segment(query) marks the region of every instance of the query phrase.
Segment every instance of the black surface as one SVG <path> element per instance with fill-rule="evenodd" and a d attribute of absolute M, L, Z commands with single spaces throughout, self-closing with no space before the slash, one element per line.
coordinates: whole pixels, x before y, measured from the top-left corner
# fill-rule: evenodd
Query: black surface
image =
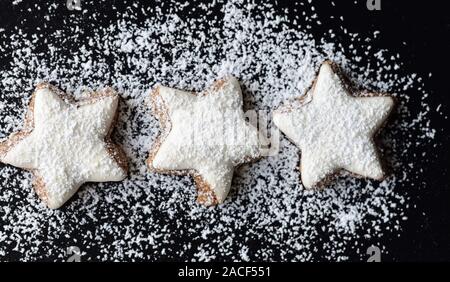
<path fill-rule="evenodd" d="M 448 82 L 450 59 L 448 55 L 450 48 L 450 15 L 448 11 L 448 4 L 444 1 L 382 1 L 382 11 L 369 11 L 366 7 L 366 1 L 356 1 L 334 1 L 336 6 L 332 6 L 328 1 L 314 2 L 320 18 L 323 23 L 322 28 L 313 29 L 313 34 L 319 38 L 326 35 L 328 30 L 332 29 L 336 32 L 341 31 L 341 36 L 337 35 L 337 41 L 346 46 L 346 37 L 339 26 L 346 28 L 349 32 L 358 33 L 363 37 L 371 37 L 374 31 L 380 31 L 379 37 L 370 44 L 375 48 L 380 48 L 399 53 L 405 64 L 402 69 L 405 74 L 416 73 L 420 76 L 426 78 L 424 82 L 430 94 L 430 107 L 435 108 L 441 103 L 446 116 L 449 112 L 450 100 Z M 418 167 L 424 169 L 423 180 L 425 188 L 412 187 L 409 191 L 416 206 L 408 212 L 409 219 L 404 226 L 401 238 L 390 238 L 385 242 L 391 255 L 383 259 L 398 261 L 434 261 L 441 260 L 450 261 L 450 177 L 448 172 L 450 156 L 448 148 L 450 143 L 449 135 L 450 129 L 449 122 L 441 115 L 434 112 L 431 116 L 432 124 L 437 130 L 436 141 L 437 147 L 423 149 L 436 157 L 431 163 L 422 164 L 420 159 L 414 161 Z M 289 1 L 282 1 L 282 5 L 290 6 Z M 339 19 L 341 15 L 345 17 L 343 22 Z M 431 71 L 432 77 L 427 76 Z"/>
<path fill-rule="evenodd" d="M 333 29 L 338 36 L 333 40 L 344 45 L 348 44 L 347 37 L 341 27 L 345 27 L 350 32 L 360 33 L 364 37 L 371 37 L 374 31 L 381 31 L 379 37 L 371 43 L 376 48 L 380 48 L 401 54 L 402 60 L 405 64 L 403 69 L 404 73 L 415 73 L 425 78 L 424 83 L 430 94 L 430 107 L 435 108 L 442 103 L 442 109 L 447 115 L 450 104 L 449 69 L 450 61 L 448 53 L 450 49 L 450 17 L 446 1 L 392 1 L 382 0 L 382 11 L 369 11 L 366 7 L 366 1 L 335 1 L 333 6 L 330 1 L 320 0 L 313 3 L 323 25 L 311 27 L 311 32 L 319 39 L 328 36 L 328 29 Z M 412 187 L 410 192 L 416 208 L 412 208 L 408 213 L 409 220 L 404 224 L 401 238 L 387 238 L 385 243 L 390 255 L 383 260 L 406 261 L 413 260 L 427 261 L 450 260 L 450 177 L 448 171 L 450 157 L 449 150 L 450 140 L 448 136 L 450 132 L 449 123 L 441 114 L 431 113 L 432 124 L 438 131 L 436 137 L 437 148 L 424 148 L 436 157 L 429 163 L 423 164 L 425 188 Z M 82 8 L 92 11 L 101 11 L 101 17 L 94 19 L 87 14 L 68 11 L 62 4 L 57 18 L 47 28 L 42 30 L 44 34 L 54 29 L 61 29 L 70 34 L 70 29 L 65 27 L 69 24 L 78 24 L 82 32 L 89 34 L 92 25 L 108 25 L 119 17 L 121 12 L 125 10 L 132 1 L 99 1 L 96 5 L 89 3 Z M 33 32 L 44 23 L 42 16 L 46 14 L 46 9 L 36 10 L 34 1 L 25 1 L 16 6 L 12 6 L 9 1 L 0 1 L 0 27 L 12 33 L 17 26 Z M 286 7 L 292 8 L 299 4 L 292 1 L 278 1 L 278 9 Z M 65 47 L 69 53 L 71 48 L 76 48 L 77 42 L 68 42 Z M 421 160 L 415 160 L 418 166 L 421 166 Z M 344 16 L 344 21 L 340 20 L 339 16 Z M 26 12 L 29 7 L 33 12 Z M 4 63 L 8 60 L 6 55 Z M 431 72 L 433 76 L 427 76 Z"/>

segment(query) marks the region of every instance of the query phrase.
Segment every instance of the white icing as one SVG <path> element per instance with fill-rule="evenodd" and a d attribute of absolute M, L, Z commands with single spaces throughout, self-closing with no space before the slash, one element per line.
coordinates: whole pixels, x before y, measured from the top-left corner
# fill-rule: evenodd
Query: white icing
<path fill-rule="evenodd" d="M 104 141 L 115 115 L 119 99 L 116 95 L 103 97 L 94 102 L 81 105 L 71 105 L 62 100 L 58 95 L 48 88 L 36 90 L 34 106 L 34 129 L 30 134 L 11 148 L 2 158 L 2 162 L 18 167 L 33 170 L 44 180 L 47 197 L 46 204 L 51 208 L 58 208 L 66 202 L 78 189 L 84 182 L 120 181 L 126 177 L 126 173 L 109 154 Z"/>
<path fill-rule="evenodd" d="M 171 127 L 169 132 L 160 146 L 152 164 L 154 168 L 164 170 L 195 170 L 209 185 L 214 192 L 219 203 L 224 201 L 230 189 L 234 166 L 259 156 L 260 148 L 260 141 L 257 129 L 246 122 L 244 118 L 242 95 L 239 83 L 235 78 L 231 77 L 224 80 L 224 84 L 216 89 L 212 88 L 204 93 L 198 95 L 166 87 L 159 87 L 159 95 L 170 118 Z"/>
<path fill-rule="evenodd" d="M 314 86 L 306 96 L 309 101 L 298 107 L 280 109 L 274 113 L 274 124 L 293 141 L 301 149 L 301 176 L 304 187 L 310 188 L 316 185 L 327 176 L 336 172 L 340 169 L 344 169 L 362 176 L 377 179 L 383 178 L 383 172 L 374 143 L 372 139 L 374 134 L 388 116 L 394 104 L 392 97 L 354 97 L 348 94 L 339 76 L 333 70 L 329 63 L 324 63 L 321 67 L 317 80 Z"/>

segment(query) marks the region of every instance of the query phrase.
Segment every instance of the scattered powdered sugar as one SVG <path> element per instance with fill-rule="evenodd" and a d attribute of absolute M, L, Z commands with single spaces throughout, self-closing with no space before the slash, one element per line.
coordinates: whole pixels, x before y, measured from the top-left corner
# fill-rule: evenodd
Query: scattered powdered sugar
<path fill-rule="evenodd" d="M 425 87 L 419 76 L 400 74 L 402 63 L 400 57 L 387 51 L 370 49 L 370 40 L 354 34 L 345 33 L 353 45 L 344 47 L 332 41 L 315 40 L 306 26 L 320 24 L 310 1 L 297 9 L 306 25 L 289 22 L 285 12 L 268 4 L 257 4 L 252 1 L 219 1 L 207 4 L 164 2 L 146 6 L 136 3 L 131 5 L 105 28 L 86 18 L 101 18 L 101 12 L 81 11 L 87 26 L 80 27 L 76 17 L 70 17 L 65 26 L 52 29 L 52 21 L 64 7 L 56 4 L 36 4 L 39 9 L 48 10 L 43 26 L 34 31 L 17 28 L 11 31 L 0 30 L 0 56 L 10 64 L 0 66 L 0 139 L 21 128 L 29 99 L 36 83 L 47 80 L 80 98 L 87 90 L 109 85 L 116 89 L 122 97 L 119 120 L 113 138 L 125 151 L 129 159 L 130 173 L 128 179 L 118 183 L 87 184 L 60 210 L 50 210 L 39 201 L 32 189 L 31 174 L 10 166 L 0 165 L 0 256 L 4 260 L 65 260 L 67 246 L 78 246 L 83 253 L 82 260 L 181 260 L 196 261 L 229 260 L 237 261 L 344 260 L 365 256 L 366 249 L 373 243 L 384 250 L 381 239 L 387 236 L 399 236 L 410 206 L 407 188 L 421 183 L 421 172 L 415 169 L 412 160 L 420 156 L 424 160 L 424 147 L 433 143 L 435 131 L 431 128 Z M 270 114 L 284 101 L 304 94 L 313 81 L 319 65 L 326 59 L 335 60 L 361 87 L 392 93 L 397 99 L 396 114 L 380 135 L 382 154 L 390 171 L 389 177 L 381 182 L 354 178 L 344 173 L 329 189 L 318 191 L 304 189 L 299 180 L 299 150 L 281 134 L 279 154 L 236 168 L 231 193 L 223 205 L 208 209 L 195 202 L 195 187 L 192 178 L 149 173 L 145 163 L 149 150 L 159 131 L 159 123 L 151 113 L 148 104 L 149 91 L 157 84 L 188 90 L 202 91 L 218 78 L 232 75 L 238 78 L 243 89 L 245 109 L 256 109 Z M 93 7 L 91 2 L 83 1 L 83 7 Z M 407 96 L 409 89 L 414 89 L 415 96 Z M 343 55 L 354 49 L 351 57 Z"/>

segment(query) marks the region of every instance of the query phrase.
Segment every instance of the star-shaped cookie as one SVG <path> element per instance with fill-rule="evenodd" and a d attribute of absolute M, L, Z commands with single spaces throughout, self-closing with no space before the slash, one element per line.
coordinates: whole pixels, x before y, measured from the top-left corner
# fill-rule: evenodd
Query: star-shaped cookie
<path fill-rule="evenodd" d="M 243 103 L 241 89 L 238 81 L 233 77 L 229 77 L 216 81 L 210 89 L 198 94 L 160 86 L 151 94 L 151 98 L 153 109 L 161 123 L 163 132 L 154 145 L 148 160 L 149 168 L 158 172 L 188 174 L 193 175 L 198 191 L 197 201 L 207 206 L 222 203 L 229 192 L 235 166 L 259 157 L 261 148 L 261 137 L 256 128 L 246 122 L 243 110 Z"/>
<path fill-rule="evenodd" d="M 67 101 L 62 98 L 67 96 L 63 92 L 48 84 L 42 83 L 37 86 L 31 101 L 23 130 L 13 134 L 5 141 L 0 144 L 0 162 L 33 171 L 35 178 L 34 187 L 39 197 L 46 203 L 49 208 L 56 209 L 63 205 L 78 189 L 84 182 L 120 181 L 126 177 L 127 164 L 123 153 L 120 148 L 112 143 L 110 135 L 117 113 L 118 97 L 113 90 L 106 88 L 96 93 L 92 93 L 91 97 L 77 103 Z"/>
<path fill-rule="evenodd" d="M 359 176 L 381 180 L 384 174 L 373 138 L 392 110 L 394 103 L 392 97 L 363 93 L 354 96 L 349 87 L 344 81 L 336 65 L 328 61 L 323 63 L 314 84 L 304 98 L 281 108 L 274 113 L 273 120 L 277 127 L 301 149 L 301 161 L 300 166 L 302 182 L 305 187 L 310 188 L 324 184 L 342 168 Z"/>

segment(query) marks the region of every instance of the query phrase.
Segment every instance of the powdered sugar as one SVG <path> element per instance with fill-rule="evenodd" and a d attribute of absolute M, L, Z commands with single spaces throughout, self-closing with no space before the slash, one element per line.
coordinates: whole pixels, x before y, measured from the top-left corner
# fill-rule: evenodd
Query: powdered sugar
<path fill-rule="evenodd" d="M 25 137 L 15 141 L 8 139 L 8 146 L 1 158 L 1 162 L 34 171 L 39 179 L 34 185 L 40 196 L 50 208 L 58 208 L 66 202 L 78 189 L 84 182 L 119 181 L 126 177 L 126 172 L 116 163 L 108 150 L 104 140 L 108 135 L 115 116 L 118 104 L 118 95 L 110 95 L 94 100 L 90 103 L 77 106 L 66 103 L 63 99 L 48 86 L 40 85 L 36 91 L 32 110 L 33 128 L 25 128 L 22 132 L 27 133 Z"/>
<path fill-rule="evenodd" d="M 160 170 L 187 170 L 199 175 L 213 193 L 213 197 L 220 203 L 224 201 L 230 190 L 234 167 L 250 159 L 255 159 L 260 156 L 261 146 L 257 129 L 245 121 L 241 91 L 239 83 L 234 77 L 228 77 L 220 80 L 210 89 L 198 95 L 161 86 L 154 92 L 160 100 L 157 104 L 158 111 L 166 112 L 170 121 L 170 128 L 166 128 L 167 133 L 148 166 Z"/>
<path fill-rule="evenodd" d="M 301 172 L 302 184 L 307 188 L 311 188 L 324 181 L 329 176 L 339 172 L 339 170 L 344 169 L 364 177 L 375 179 L 382 179 L 384 174 L 373 140 L 374 135 L 387 118 L 393 107 L 394 103 L 392 97 L 356 97 L 347 91 L 340 78 L 333 68 L 332 62 L 324 62 L 320 68 L 319 74 L 312 88 L 300 104 L 298 100 L 274 112 L 274 123 L 302 150 L 301 165 Z"/>
<path fill-rule="evenodd" d="M 350 58 L 344 56 L 341 47 L 333 42 L 314 41 L 304 25 L 291 28 L 286 16 L 269 5 L 237 0 L 233 1 L 217 1 L 202 5 L 168 2 L 146 7 L 136 3 L 107 27 L 90 26 L 90 34 L 74 24 L 53 32 L 44 38 L 39 31 L 28 32 L 18 29 L 11 34 L 1 33 L 0 52 L 10 59 L 10 65 L 1 66 L 1 87 L 0 138 L 20 128 L 30 95 L 37 81 L 51 80 L 80 98 L 87 88 L 94 89 L 106 85 L 114 87 L 124 99 L 120 106 L 119 122 L 113 137 L 124 149 L 130 161 L 130 177 L 119 184 L 87 184 L 62 210 L 52 211 L 40 204 L 31 188 L 30 175 L 9 166 L 0 166 L 0 256 L 7 260 L 64 260 L 67 246 L 78 246 L 84 253 L 83 260 L 254 260 L 344 260 L 356 253 L 364 253 L 370 242 L 379 244 L 378 237 L 398 235 L 410 205 L 408 196 L 402 187 L 420 184 L 421 175 L 405 156 L 415 157 L 421 147 L 431 142 L 434 132 L 429 122 L 425 90 L 418 90 L 423 99 L 418 110 L 410 108 L 410 102 L 418 98 L 400 94 L 408 89 L 424 87 L 417 76 L 400 76 L 394 66 L 403 66 L 397 55 L 385 50 L 373 59 L 378 50 L 367 48 Z M 238 78 L 244 91 L 244 106 L 272 113 L 283 101 L 304 94 L 315 76 L 318 66 L 325 59 L 331 59 L 343 67 L 362 87 L 393 93 L 399 100 L 396 118 L 388 126 L 382 136 L 383 153 L 393 171 L 383 182 L 365 181 L 343 176 L 329 189 L 322 191 L 307 191 L 299 184 L 299 151 L 282 136 L 279 154 L 239 168 L 235 173 L 230 197 L 218 208 L 205 208 L 194 203 L 195 189 L 191 178 L 149 173 L 145 165 L 148 151 L 159 132 L 159 124 L 151 114 L 146 103 L 149 91 L 157 83 L 176 88 L 197 91 L 203 90 L 217 78 L 232 75 Z M 317 24 L 318 15 L 310 11 L 310 2 L 302 12 L 312 26 Z M 40 8 L 49 10 L 48 22 L 57 16 L 57 3 Z M 137 14 L 146 14 L 147 20 L 135 20 Z M 361 38 L 348 34 L 359 47 Z M 99 11 L 91 15 L 85 10 L 87 15 L 101 18 Z M 365 63 L 370 56 L 377 64 Z"/>

